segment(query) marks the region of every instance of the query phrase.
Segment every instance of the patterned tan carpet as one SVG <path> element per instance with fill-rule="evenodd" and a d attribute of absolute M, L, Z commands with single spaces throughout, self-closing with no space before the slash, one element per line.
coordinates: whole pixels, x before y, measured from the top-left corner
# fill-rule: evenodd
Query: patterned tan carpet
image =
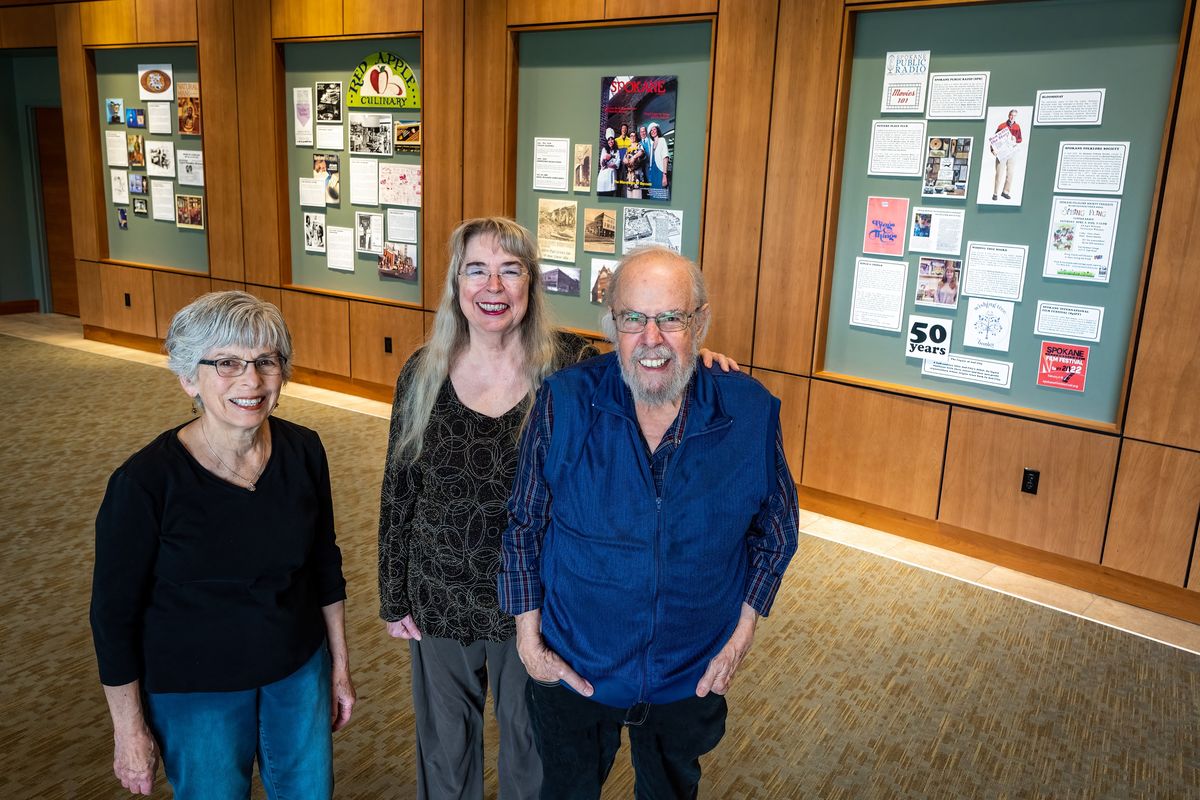
<path fill-rule="evenodd" d="M 1200 657 L 819 539 L 804 536 L 773 616 L 765 622 L 731 696 L 730 732 L 706 763 L 702 796 L 716 798 L 1200 798 Z M 189 404 L 170 373 L 154 368 L 0 335 L 0 512 L 0 600 L 0 798 L 114 798 L 127 796 L 111 776 L 111 731 L 96 675 L 87 622 L 94 515 L 110 471 L 160 431 L 188 417 Z M 387 640 L 376 617 L 375 542 L 377 495 L 386 435 L 386 421 L 286 397 L 278 413 L 320 431 L 330 455 L 340 540 L 347 564 L 352 662 L 361 700 L 353 724 L 336 739 L 339 798 L 409 798 L 415 793 L 406 650 Z M 623 752 L 605 790 L 605 798 L 630 797 L 633 781 Z M 495 797 L 495 773 L 488 773 L 487 795 Z M 171 796 L 162 779 L 155 797 Z"/>

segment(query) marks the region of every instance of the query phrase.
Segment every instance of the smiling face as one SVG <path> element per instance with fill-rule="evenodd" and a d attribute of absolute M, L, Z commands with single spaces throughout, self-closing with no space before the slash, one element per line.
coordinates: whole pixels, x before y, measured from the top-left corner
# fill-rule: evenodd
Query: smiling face
<path fill-rule="evenodd" d="M 663 333 L 651 318 L 640 333 L 617 333 L 617 347 L 622 375 L 636 402 L 648 405 L 661 405 L 676 402 L 681 398 L 695 368 L 698 345 L 696 335 L 701 319 L 695 318 L 686 330 Z M 629 264 L 620 284 L 620 297 L 615 299 L 614 311 L 618 314 L 625 311 L 638 311 L 652 318 L 666 311 L 680 311 L 686 313 L 693 311 L 692 285 L 687 270 L 678 264 L 652 256 Z"/>
<path fill-rule="evenodd" d="M 458 278 L 459 304 L 472 336 L 510 333 L 518 329 L 527 309 L 530 277 L 527 270 L 522 280 L 512 285 L 501 280 L 499 274 L 503 267 L 524 267 L 520 259 L 502 249 L 492 234 L 481 234 L 471 238 L 466 245 L 464 258 L 460 272 L 465 272 L 469 267 L 479 266 L 491 273 L 485 284 L 476 285 L 460 274 Z"/>
<path fill-rule="evenodd" d="M 232 436 L 240 431 L 255 430 L 264 423 L 277 403 L 284 379 L 282 375 L 262 376 L 252 364 L 239 376 L 231 378 L 221 377 L 214 366 L 200 364 L 194 378 L 180 377 L 180 383 L 189 396 L 202 400 L 205 419 Z M 275 350 L 265 347 L 226 346 L 207 350 L 204 356 L 205 360 L 218 360 L 222 358 L 254 359 L 278 354 Z"/>

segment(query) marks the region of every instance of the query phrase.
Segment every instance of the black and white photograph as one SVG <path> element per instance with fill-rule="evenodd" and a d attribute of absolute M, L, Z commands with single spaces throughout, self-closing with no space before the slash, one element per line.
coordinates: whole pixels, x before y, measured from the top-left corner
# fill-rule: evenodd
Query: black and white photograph
<path fill-rule="evenodd" d="M 174 146 L 173 142 L 165 141 L 147 140 L 145 144 L 147 167 L 147 175 L 155 177 L 175 177 L 175 165 Z"/>
<path fill-rule="evenodd" d="M 576 267 L 571 267 L 555 264 L 540 264 L 542 288 L 548 293 L 578 297 L 580 293 L 580 269 Z"/>
<path fill-rule="evenodd" d="M 382 255 L 385 236 L 384 231 L 384 214 L 356 212 L 355 217 L 355 231 L 356 251 L 360 253 L 369 253 Z"/>
<path fill-rule="evenodd" d="M 317 82 L 315 86 L 316 102 L 316 120 L 320 123 L 343 122 L 342 111 L 342 82 Z"/>
<path fill-rule="evenodd" d="M 304 212 L 303 216 L 304 236 L 305 252 L 326 252 L 326 215 L 322 213 Z"/>
<path fill-rule="evenodd" d="M 132 209 L 134 214 L 138 216 L 148 216 L 148 202 L 146 198 L 142 197 L 134 197 L 132 200 Z"/>
<path fill-rule="evenodd" d="M 681 252 L 681 241 L 683 222 L 683 210 L 633 207 L 625 206 L 623 210 L 622 243 L 622 254 L 628 253 L 642 246 L 651 244 L 664 246 L 676 252 Z"/>
<path fill-rule="evenodd" d="M 577 216 L 578 205 L 576 201 L 567 201 L 539 198 L 538 206 L 537 241 L 542 257 L 550 260 L 571 263 L 575 263 Z"/>
<path fill-rule="evenodd" d="M 611 254 L 615 253 L 616 215 L 614 209 L 602 208 L 584 208 L 584 252 Z"/>
<path fill-rule="evenodd" d="M 392 119 L 390 114 L 381 114 L 350 112 L 349 117 L 349 150 L 352 155 L 392 156 L 394 152 Z"/>

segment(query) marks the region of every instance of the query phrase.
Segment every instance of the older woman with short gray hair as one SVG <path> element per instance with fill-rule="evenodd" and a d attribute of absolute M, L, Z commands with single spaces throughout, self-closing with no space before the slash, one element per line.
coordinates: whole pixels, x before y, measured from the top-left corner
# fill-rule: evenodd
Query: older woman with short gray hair
<path fill-rule="evenodd" d="M 199 416 L 165 432 L 125 462 L 110 479 L 97 519 L 91 622 L 99 669 L 114 727 L 116 776 L 133 794 L 151 794 L 160 756 L 177 798 L 248 798 L 255 759 L 268 797 L 330 798 L 333 786 L 331 733 L 348 723 L 356 697 L 349 673 L 344 627 L 345 584 L 335 532 L 327 459 L 317 433 L 271 415 L 291 370 L 292 340 L 278 308 L 249 294 L 232 291 L 204 295 L 174 315 L 166 340 L 169 364 Z"/>

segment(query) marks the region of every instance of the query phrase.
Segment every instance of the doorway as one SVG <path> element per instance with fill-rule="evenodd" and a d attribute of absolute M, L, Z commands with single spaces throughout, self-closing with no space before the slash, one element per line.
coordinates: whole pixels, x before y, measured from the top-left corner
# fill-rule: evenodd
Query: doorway
<path fill-rule="evenodd" d="M 79 304 L 71 220 L 70 197 L 66 161 L 66 148 L 61 108 L 32 108 L 34 116 L 34 145 L 37 150 L 42 223 L 48 274 L 50 309 L 56 313 L 79 316 Z"/>

